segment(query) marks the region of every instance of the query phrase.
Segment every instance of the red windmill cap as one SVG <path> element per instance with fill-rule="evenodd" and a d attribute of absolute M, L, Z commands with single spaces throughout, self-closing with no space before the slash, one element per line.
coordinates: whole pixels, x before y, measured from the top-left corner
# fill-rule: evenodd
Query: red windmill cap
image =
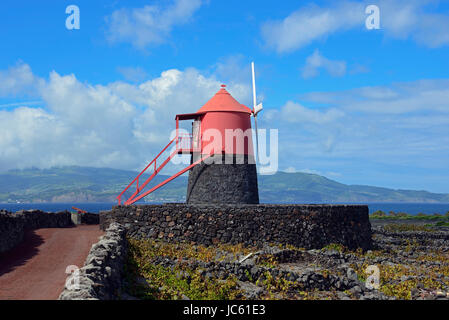
<path fill-rule="evenodd" d="M 244 105 L 239 103 L 236 99 L 233 98 L 229 92 L 225 89 L 226 85 L 221 85 L 222 88 L 202 107 L 198 111 L 197 113 L 214 112 L 239 112 L 251 114 L 253 112 L 249 108 Z"/>

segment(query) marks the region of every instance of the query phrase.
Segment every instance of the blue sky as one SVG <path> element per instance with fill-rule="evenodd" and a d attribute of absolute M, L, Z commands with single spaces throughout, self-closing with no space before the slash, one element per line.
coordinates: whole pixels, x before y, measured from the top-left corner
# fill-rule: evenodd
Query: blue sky
<path fill-rule="evenodd" d="M 343 183 L 375 185 L 396 188 L 449 192 L 449 9 L 449 1 L 424 0 L 350 1 L 206 1 L 199 0 L 128 1 L 24 1 L 0 2 L 0 172 L 14 168 L 74 165 L 140 169 L 166 144 L 174 124 L 173 117 L 176 113 L 195 112 L 219 89 L 219 84 L 226 83 L 230 92 L 242 103 L 251 104 L 250 61 L 256 61 L 259 100 L 263 100 L 265 109 L 260 116 L 261 127 L 279 129 L 279 166 L 281 170 L 318 173 Z M 66 6 L 74 4 L 80 8 L 81 25 L 79 30 L 66 30 Z M 374 4 L 380 8 L 380 30 L 367 30 L 365 7 Z"/>

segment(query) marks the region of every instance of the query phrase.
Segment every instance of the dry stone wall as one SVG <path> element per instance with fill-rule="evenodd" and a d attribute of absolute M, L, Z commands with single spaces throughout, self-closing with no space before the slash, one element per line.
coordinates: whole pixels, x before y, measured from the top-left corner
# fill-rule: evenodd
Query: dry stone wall
<path fill-rule="evenodd" d="M 23 239 L 25 230 L 29 229 L 50 228 L 62 228 L 72 226 L 71 215 L 69 212 L 49 213 L 37 210 L 23 211 L 24 210 L 15 213 L 11 213 L 6 211 L 0 211 L 0 253 L 10 250 L 20 243 Z"/>
<path fill-rule="evenodd" d="M 100 229 L 105 230 L 113 221 L 122 224 L 126 229 L 129 237 L 144 239 L 152 238 L 171 242 L 184 241 L 207 245 L 222 243 L 253 245 L 261 246 L 266 243 L 290 244 L 301 248 L 312 249 L 321 248 L 332 243 L 338 243 L 350 248 L 359 248 L 368 249 L 372 248 L 371 231 L 367 206 L 359 205 L 208 205 L 165 204 L 159 205 L 115 206 L 111 211 L 100 212 Z"/>
<path fill-rule="evenodd" d="M 112 223 L 108 228 L 105 235 L 101 238 L 99 242 L 93 245 L 83 267 L 77 271 L 73 273 L 67 278 L 65 287 L 58 300 L 113 300 L 120 299 L 123 275 L 123 270 L 128 249 L 125 228 L 117 223 Z"/>

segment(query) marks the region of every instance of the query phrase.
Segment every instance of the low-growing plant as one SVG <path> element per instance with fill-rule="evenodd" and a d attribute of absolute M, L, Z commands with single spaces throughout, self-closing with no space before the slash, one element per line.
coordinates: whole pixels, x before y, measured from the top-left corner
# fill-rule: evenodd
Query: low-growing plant
<path fill-rule="evenodd" d="M 381 210 L 378 210 L 374 212 L 373 211 L 372 216 L 379 217 L 385 217 L 386 215 L 386 213 L 385 212 Z"/>
<path fill-rule="evenodd" d="M 424 225 L 408 224 L 388 224 L 382 227 L 387 231 L 392 232 L 399 232 L 414 231 L 418 231 L 431 232 L 434 230 L 433 229 L 429 227 Z"/>
<path fill-rule="evenodd" d="M 324 247 L 323 246 L 323 250 L 334 250 L 342 253 L 348 250 L 347 249 L 345 246 L 344 246 L 340 244 L 336 243 L 332 243 L 330 244 L 329 244 Z"/>
<path fill-rule="evenodd" d="M 435 222 L 435 226 L 440 227 L 449 227 L 449 221 L 440 221 L 436 223 Z"/>
<path fill-rule="evenodd" d="M 427 215 L 421 212 L 416 215 L 418 217 L 426 217 Z"/>
<path fill-rule="evenodd" d="M 163 252 L 176 256 L 171 250 L 172 244 L 158 243 L 154 246 L 149 246 L 150 241 L 142 241 L 129 239 L 129 247 L 128 260 L 125 267 L 130 294 L 143 299 L 160 299 L 164 300 L 169 299 L 181 299 L 186 297 L 196 300 L 223 300 L 234 299 L 241 294 L 237 284 L 237 279 L 234 275 L 230 275 L 226 280 L 220 280 L 213 278 L 207 278 L 202 276 L 199 270 L 191 269 L 181 263 L 171 267 L 166 267 L 153 263 L 153 259 Z M 186 250 L 184 245 L 177 247 Z"/>

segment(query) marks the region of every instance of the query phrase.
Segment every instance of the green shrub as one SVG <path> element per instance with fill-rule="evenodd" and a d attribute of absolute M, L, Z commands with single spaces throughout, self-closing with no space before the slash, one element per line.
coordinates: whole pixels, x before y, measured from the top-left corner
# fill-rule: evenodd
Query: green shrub
<path fill-rule="evenodd" d="M 411 224 L 388 224 L 383 227 L 385 231 L 394 232 L 398 232 L 415 231 L 419 231 L 432 232 L 433 230 L 428 226 L 417 225 Z"/>
<path fill-rule="evenodd" d="M 440 221 L 436 223 L 435 226 L 442 227 L 449 227 L 449 222 L 444 221 Z"/>
<path fill-rule="evenodd" d="M 421 212 L 416 215 L 418 217 L 426 217 L 427 215 Z"/>
<path fill-rule="evenodd" d="M 381 210 L 378 210 L 374 212 L 373 211 L 372 216 L 382 217 L 385 217 L 386 215 L 386 213 L 385 212 Z"/>

